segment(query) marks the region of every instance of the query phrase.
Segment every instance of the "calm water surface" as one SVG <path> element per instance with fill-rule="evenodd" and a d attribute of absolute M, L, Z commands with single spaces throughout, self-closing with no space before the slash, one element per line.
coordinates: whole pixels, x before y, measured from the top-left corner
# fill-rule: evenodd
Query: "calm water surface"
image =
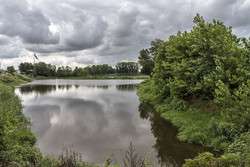
<path fill-rule="evenodd" d="M 32 129 L 38 139 L 37 145 L 44 154 L 51 153 L 57 155 L 61 152 L 63 147 L 73 147 L 73 149 L 81 153 L 84 160 L 102 164 L 105 160 L 107 156 L 113 153 L 119 158 L 123 156 L 130 142 L 132 142 L 140 156 L 145 156 L 150 153 L 151 160 L 156 163 L 159 161 L 174 161 L 183 163 L 185 158 L 193 157 L 199 153 L 208 150 L 202 147 L 180 142 L 176 139 L 177 129 L 167 122 L 161 119 L 158 115 L 151 113 L 152 107 L 140 103 L 136 94 L 136 89 L 135 85 L 142 80 L 37 80 L 15 88 L 15 93 L 21 97 L 22 103 L 25 107 L 23 113 L 30 118 L 32 125 Z"/>

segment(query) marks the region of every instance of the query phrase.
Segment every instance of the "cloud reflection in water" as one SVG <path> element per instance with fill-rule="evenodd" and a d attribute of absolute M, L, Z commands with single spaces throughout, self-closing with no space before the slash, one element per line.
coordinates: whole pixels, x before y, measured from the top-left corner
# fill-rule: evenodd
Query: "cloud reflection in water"
<path fill-rule="evenodd" d="M 152 146 L 155 140 L 150 131 L 150 122 L 143 120 L 139 117 L 138 109 L 139 101 L 137 96 L 135 87 L 131 83 L 127 86 L 123 84 L 117 85 L 113 84 L 107 85 L 96 84 L 90 85 L 72 84 L 79 86 L 52 85 L 42 85 L 42 80 L 40 84 L 34 85 L 30 84 L 22 87 L 16 88 L 16 94 L 20 95 L 24 105 L 26 106 L 24 113 L 30 117 L 32 121 L 32 128 L 38 139 L 38 145 L 42 152 L 56 154 L 60 153 L 63 146 L 73 146 L 75 150 L 83 153 L 83 159 L 99 163 L 104 162 L 107 156 L 116 150 L 121 150 L 125 151 L 130 141 L 132 141 L 138 151 L 142 156 L 150 152 L 153 154 L 153 150 Z M 40 94 L 36 98 L 35 94 Z"/>

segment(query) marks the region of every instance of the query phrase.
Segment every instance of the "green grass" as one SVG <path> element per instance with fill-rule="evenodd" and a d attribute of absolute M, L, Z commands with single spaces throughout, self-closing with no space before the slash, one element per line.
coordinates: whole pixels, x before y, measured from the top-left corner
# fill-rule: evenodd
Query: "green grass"
<path fill-rule="evenodd" d="M 0 83 L 0 130 L 1 128 L 0 135 L 0 166 L 13 166 L 24 165 L 26 159 L 30 161 L 34 160 L 33 158 L 36 153 L 35 148 L 32 148 L 36 141 L 34 134 L 28 128 L 29 122 L 22 112 L 22 105 L 20 99 L 15 94 L 12 87 L 6 84 Z M 10 83 L 16 83 L 14 80 Z"/>
<path fill-rule="evenodd" d="M 19 85 L 33 80 L 33 79 L 23 75 L 19 74 L 14 74 L 16 75 L 0 75 L 0 83 L 3 83 L 13 87 Z"/>

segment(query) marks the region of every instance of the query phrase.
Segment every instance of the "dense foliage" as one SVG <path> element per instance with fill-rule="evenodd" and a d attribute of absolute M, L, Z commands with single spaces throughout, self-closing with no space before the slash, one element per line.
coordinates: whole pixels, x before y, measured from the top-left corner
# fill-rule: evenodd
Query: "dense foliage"
<path fill-rule="evenodd" d="M 121 63 L 117 63 L 116 68 L 116 70 L 118 74 L 137 74 L 139 69 L 139 64 L 135 62 L 119 62 Z"/>
<path fill-rule="evenodd" d="M 16 71 L 15 70 L 14 66 L 9 66 L 8 65 L 7 70 L 8 73 L 13 75 Z"/>
<path fill-rule="evenodd" d="M 157 55 L 158 53 L 158 49 L 157 51 L 158 47 L 165 41 L 163 41 L 159 39 L 154 39 L 156 40 L 152 41 L 150 45 L 151 47 L 147 49 L 142 49 L 140 52 L 139 58 L 138 56 L 139 61 L 138 61 L 141 67 L 141 73 L 143 74 L 150 75 L 152 73 L 154 66 L 154 59 Z"/>
<path fill-rule="evenodd" d="M 33 74 L 34 77 L 78 77 L 95 76 L 99 76 L 113 74 L 115 73 L 120 74 L 130 74 L 134 75 L 139 73 L 139 64 L 135 62 L 123 62 L 117 63 L 116 68 L 115 70 L 113 67 L 106 64 L 99 65 L 95 65 L 84 67 L 86 68 L 77 67 L 73 70 L 71 67 L 67 66 L 56 67 L 55 65 L 47 64 L 44 62 L 40 62 L 35 64 L 34 66 L 30 63 L 24 62 L 19 65 L 19 70 L 24 73 L 28 75 L 29 74 Z"/>
<path fill-rule="evenodd" d="M 25 63 L 20 63 L 20 65 L 18 67 L 20 71 L 20 72 L 28 74 L 32 74 L 33 73 L 34 65 L 32 63 L 24 62 Z"/>
<path fill-rule="evenodd" d="M 45 77 L 52 76 L 56 76 L 56 67 L 55 65 L 47 64 L 44 62 L 40 62 L 34 65 L 33 75 L 34 77 L 39 76 L 47 76 Z"/>
<path fill-rule="evenodd" d="M 231 154 L 239 154 L 241 161 L 237 161 L 238 165 L 246 165 L 249 161 L 250 150 L 244 150 L 250 147 L 250 143 L 239 139 L 241 135 L 245 135 L 249 142 L 250 104 L 250 48 L 249 50 L 250 43 L 247 39 L 238 37 L 232 33 L 231 27 L 226 27 L 222 22 L 214 20 L 212 23 L 206 23 L 204 19 L 198 14 L 194 19 L 194 23 L 196 24 L 190 32 L 185 32 L 170 36 L 168 40 L 158 47 L 158 53 L 154 61 L 155 66 L 153 70 L 153 75 L 151 79 L 145 82 L 140 85 L 138 94 L 141 101 L 153 104 L 158 112 L 165 118 L 171 120 L 173 124 L 180 127 L 179 139 L 212 147 L 225 152 L 225 156 Z M 231 152 L 226 148 L 233 147 L 233 143 L 236 145 L 243 145 Z"/>
<path fill-rule="evenodd" d="M 91 75 L 100 75 L 111 74 L 116 72 L 115 69 L 114 69 L 110 66 L 108 64 L 104 64 L 102 65 L 96 65 L 88 66 L 83 69 L 84 70 L 86 71 L 86 74 Z"/>

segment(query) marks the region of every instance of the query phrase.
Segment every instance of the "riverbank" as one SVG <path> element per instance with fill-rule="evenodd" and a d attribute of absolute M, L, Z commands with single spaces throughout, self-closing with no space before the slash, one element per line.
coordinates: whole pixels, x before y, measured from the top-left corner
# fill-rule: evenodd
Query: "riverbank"
<path fill-rule="evenodd" d="M 0 75 L 0 83 L 7 84 L 5 85 L 11 86 L 13 87 L 24 83 L 29 82 L 33 80 L 34 79 L 20 74 L 16 74 L 14 75 Z"/>
<path fill-rule="evenodd" d="M 34 135 L 29 128 L 30 123 L 28 119 L 23 115 L 22 110 L 22 105 L 20 100 L 18 96 L 16 96 L 13 90 L 13 86 L 23 83 L 28 82 L 29 78 L 23 76 L 15 75 L 16 76 L 8 75 L 1 75 L 0 78 L 0 130 L 1 128 L 0 135 L 0 166 L 25 166 L 26 161 L 34 162 L 34 157 L 39 154 L 39 150 L 35 147 L 33 147 L 36 141 L 36 139 Z"/>
<path fill-rule="evenodd" d="M 200 144 L 209 147 L 221 152 L 223 155 L 217 158 L 211 153 L 204 153 L 193 159 L 188 159 L 184 165 L 185 166 L 196 166 L 193 164 L 198 164 L 198 162 L 205 162 L 204 166 L 210 163 L 221 166 L 240 166 L 249 165 L 250 161 L 250 156 L 249 152 L 250 146 L 250 133 L 246 132 L 242 133 L 240 129 L 236 125 L 231 122 L 227 121 L 221 114 L 221 109 L 217 107 L 214 103 L 208 101 L 204 101 L 200 99 L 193 99 L 194 103 L 192 105 L 186 100 L 168 98 L 163 101 L 157 101 L 156 96 L 152 90 L 153 86 L 150 80 L 147 80 L 138 85 L 138 95 L 141 102 L 153 105 L 155 109 L 161 116 L 163 118 L 170 121 L 175 126 L 179 128 L 179 132 L 177 137 L 179 140 L 189 142 L 187 143 Z M 208 104 L 206 108 L 204 108 L 204 104 Z"/>

